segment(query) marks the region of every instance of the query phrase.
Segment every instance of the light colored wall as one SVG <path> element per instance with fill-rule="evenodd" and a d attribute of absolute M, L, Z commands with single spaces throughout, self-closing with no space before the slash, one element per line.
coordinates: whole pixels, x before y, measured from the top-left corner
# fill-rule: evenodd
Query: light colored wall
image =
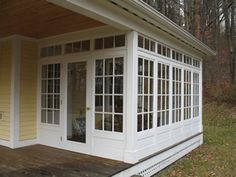
<path fill-rule="evenodd" d="M 19 134 L 19 139 L 20 141 L 25 140 L 35 139 L 37 135 L 36 132 L 37 132 L 37 128 L 36 124 L 37 124 L 36 118 L 37 106 L 36 108 L 37 98 L 37 68 L 38 48 L 36 43 L 30 41 L 22 40 L 21 43 L 21 52 L 20 79 L 20 99 L 19 124 L 20 128 L 19 129 L 20 133 Z"/>
<path fill-rule="evenodd" d="M 1 120 L 0 121 L 0 139 L 9 141 L 10 137 L 10 105 L 11 85 L 11 75 L 12 55 L 12 41 L 10 40 L 6 40 L 8 41 L 0 41 L 0 112 L 3 112 L 3 116 Z"/>

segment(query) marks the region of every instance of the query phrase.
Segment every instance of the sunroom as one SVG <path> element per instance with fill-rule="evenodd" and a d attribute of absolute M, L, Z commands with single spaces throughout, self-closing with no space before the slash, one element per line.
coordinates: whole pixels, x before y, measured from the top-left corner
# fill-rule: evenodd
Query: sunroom
<path fill-rule="evenodd" d="M 153 174 L 181 157 L 202 144 L 202 58 L 206 55 L 214 55 L 215 52 L 160 14 L 143 1 L 132 0 L 128 1 L 109 0 L 100 2 L 93 0 L 81 1 L 39 0 L 34 2 L 29 0 L 17 1 L 2 1 L 0 20 L 1 21 L 0 32 L 0 144 L 8 147 L 15 148 L 36 144 L 40 144 L 134 164 L 132 168 L 122 172 L 118 175 L 136 174 L 147 175 Z"/>

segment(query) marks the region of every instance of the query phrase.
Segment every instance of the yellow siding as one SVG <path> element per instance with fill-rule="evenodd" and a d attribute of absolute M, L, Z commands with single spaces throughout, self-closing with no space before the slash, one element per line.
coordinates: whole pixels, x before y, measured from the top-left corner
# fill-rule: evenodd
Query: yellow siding
<path fill-rule="evenodd" d="M 22 140 L 26 140 L 35 139 L 37 135 L 36 136 L 37 128 L 36 114 L 37 88 L 37 56 L 38 58 L 37 51 L 37 44 L 33 42 L 27 41 L 22 41 L 21 54 L 20 78 L 20 136 L 19 138 L 22 142 Z"/>
<path fill-rule="evenodd" d="M 10 137 L 10 105 L 11 85 L 11 74 L 12 54 L 12 43 L 9 39 L 9 41 L 4 41 L 0 42 L 0 112 L 3 112 L 3 117 L 0 121 L 0 139 L 9 141 Z"/>

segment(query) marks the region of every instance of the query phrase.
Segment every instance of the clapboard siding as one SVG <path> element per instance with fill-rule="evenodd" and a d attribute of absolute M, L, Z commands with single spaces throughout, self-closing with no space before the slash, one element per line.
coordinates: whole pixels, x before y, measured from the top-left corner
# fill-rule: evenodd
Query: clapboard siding
<path fill-rule="evenodd" d="M 0 121 L 0 139 L 9 141 L 10 137 L 10 105 L 11 85 L 11 77 L 12 53 L 12 41 L 10 40 L 6 41 L 4 41 L 0 42 L 0 112 L 4 113 L 3 114 L 3 118 Z"/>
<path fill-rule="evenodd" d="M 36 94 L 37 88 L 37 56 L 38 58 L 37 51 L 37 44 L 33 42 L 29 41 L 22 41 L 21 50 L 21 56 L 20 77 L 20 132 L 19 137 L 20 141 L 25 140 L 35 139 L 37 135 L 36 134 L 37 130 L 36 121 L 36 108 L 37 92 Z"/>

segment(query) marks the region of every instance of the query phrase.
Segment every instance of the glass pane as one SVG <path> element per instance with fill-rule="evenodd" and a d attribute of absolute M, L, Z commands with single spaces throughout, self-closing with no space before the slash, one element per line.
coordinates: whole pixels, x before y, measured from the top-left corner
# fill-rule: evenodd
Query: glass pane
<path fill-rule="evenodd" d="M 138 47 L 143 48 L 143 37 L 142 36 L 138 36 Z"/>
<path fill-rule="evenodd" d="M 117 35 L 119 36 L 115 36 L 115 47 L 120 47 L 125 46 L 125 35 Z"/>
<path fill-rule="evenodd" d="M 104 130 L 111 131 L 112 131 L 112 114 L 105 114 L 104 117 Z"/>
<path fill-rule="evenodd" d="M 60 78 L 60 64 L 55 64 L 54 67 L 54 78 Z"/>
<path fill-rule="evenodd" d="M 149 127 L 150 129 L 153 128 L 153 114 L 151 112 L 149 115 Z"/>
<path fill-rule="evenodd" d="M 53 84 L 54 80 L 48 80 L 48 93 L 53 93 L 54 89 Z"/>
<path fill-rule="evenodd" d="M 150 81 L 149 86 L 149 94 L 153 94 L 153 79 L 149 79 L 149 83 Z"/>
<path fill-rule="evenodd" d="M 148 106 L 148 96 L 144 96 L 144 112 L 148 112 L 149 111 Z"/>
<path fill-rule="evenodd" d="M 143 92 L 143 77 L 138 77 L 138 94 L 142 94 Z"/>
<path fill-rule="evenodd" d="M 68 88 L 67 97 L 67 139 L 71 141 L 74 141 L 84 143 L 86 142 L 86 62 L 79 62 L 77 63 L 72 63 L 68 64 Z"/>
<path fill-rule="evenodd" d="M 145 39 L 145 49 L 148 50 L 149 50 L 150 44 L 149 45 L 149 40 L 147 39 Z"/>
<path fill-rule="evenodd" d="M 90 49 L 90 40 L 84 40 L 86 41 L 82 41 L 81 51 L 89 51 Z"/>
<path fill-rule="evenodd" d="M 101 77 L 97 78 L 95 80 L 95 93 L 98 94 L 102 94 L 103 92 L 103 78 Z"/>
<path fill-rule="evenodd" d="M 103 96 L 95 96 L 95 111 L 98 112 L 102 112 L 103 110 Z"/>
<path fill-rule="evenodd" d="M 48 56 L 53 56 L 54 54 L 54 48 L 55 47 L 51 46 L 49 47 L 48 48 Z"/>
<path fill-rule="evenodd" d="M 47 65 L 43 65 L 42 68 L 42 76 L 40 76 L 44 79 L 48 78 L 47 77 Z"/>
<path fill-rule="evenodd" d="M 123 94 L 123 77 L 115 77 L 115 81 L 114 90 L 115 88 L 114 93 L 117 94 Z"/>
<path fill-rule="evenodd" d="M 139 75 L 143 75 L 143 59 L 139 58 L 138 61 L 138 73 Z"/>
<path fill-rule="evenodd" d="M 73 51 L 73 44 L 72 43 L 69 43 L 65 44 L 65 52 L 66 54 L 74 52 Z"/>
<path fill-rule="evenodd" d="M 162 48 L 161 44 L 158 44 L 158 52 L 157 50 L 158 54 L 161 54 L 161 48 Z"/>
<path fill-rule="evenodd" d="M 107 59 L 105 61 L 105 75 L 113 75 L 113 59 L 111 58 Z"/>
<path fill-rule="evenodd" d="M 48 110 L 47 113 L 47 122 L 48 124 L 52 124 L 53 122 L 53 111 L 52 110 Z"/>
<path fill-rule="evenodd" d="M 80 41 L 78 42 L 73 43 L 73 52 L 80 52 L 81 50 L 81 42 Z"/>
<path fill-rule="evenodd" d="M 138 132 L 141 131 L 142 131 L 142 115 L 138 115 L 137 118 L 137 128 Z"/>
<path fill-rule="evenodd" d="M 109 48 L 113 48 L 114 46 L 114 37 L 112 36 L 110 37 L 105 37 L 104 40 L 104 47 L 105 49 Z"/>
<path fill-rule="evenodd" d="M 60 109 L 60 96 L 58 95 L 54 95 L 54 109 Z"/>
<path fill-rule="evenodd" d="M 153 61 L 150 61 L 150 76 L 153 77 L 153 71 L 154 73 L 153 65 Z"/>
<path fill-rule="evenodd" d="M 148 129 L 148 114 L 144 114 L 144 130 Z"/>
<path fill-rule="evenodd" d="M 114 105 L 115 113 L 123 113 L 123 96 L 114 96 Z"/>
<path fill-rule="evenodd" d="M 49 108 L 53 108 L 53 95 L 48 95 L 48 103 L 47 107 Z"/>
<path fill-rule="evenodd" d="M 100 39 L 95 39 L 95 50 L 99 49 L 103 49 L 103 38 L 98 38 Z"/>
<path fill-rule="evenodd" d="M 123 116 L 121 115 L 114 115 L 114 131 L 117 132 L 123 132 Z"/>
<path fill-rule="evenodd" d="M 60 79 L 55 79 L 54 82 L 54 93 L 60 93 Z"/>
<path fill-rule="evenodd" d="M 47 108 L 47 95 L 42 95 L 41 98 L 41 108 Z"/>
<path fill-rule="evenodd" d="M 161 114 L 159 111 L 157 114 L 157 127 L 160 127 Z"/>
<path fill-rule="evenodd" d="M 95 129 L 102 130 L 103 128 L 103 123 L 102 114 L 95 114 Z"/>
<path fill-rule="evenodd" d="M 115 58 L 115 75 L 123 75 L 123 57 L 118 57 L 120 58 Z"/>
<path fill-rule="evenodd" d="M 149 110 L 150 112 L 153 111 L 153 96 L 150 96 L 149 99 Z"/>
<path fill-rule="evenodd" d="M 144 60 L 144 74 L 145 76 L 149 76 L 149 73 L 148 62 L 149 64 L 148 60 Z"/>
<path fill-rule="evenodd" d="M 154 52 L 155 52 L 155 42 L 153 41 L 151 41 L 151 51 Z"/>
<path fill-rule="evenodd" d="M 54 65 L 53 64 L 49 64 L 48 67 L 48 78 L 54 78 L 54 74 L 53 76 L 54 72 Z"/>
<path fill-rule="evenodd" d="M 162 66 L 159 62 L 158 65 L 158 78 L 161 78 Z"/>
<path fill-rule="evenodd" d="M 137 110 L 138 112 L 139 113 L 143 112 L 142 106 L 143 108 L 142 103 L 142 99 L 143 97 L 142 96 L 138 96 Z"/>
<path fill-rule="evenodd" d="M 60 112 L 61 111 L 57 110 L 55 111 L 54 112 L 54 124 L 59 125 L 60 121 L 59 119 L 60 117 Z"/>
<path fill-rule="evenodd" d="M 148 78 L 144 78 L 144 94 L 148 94 Z"/>
<path fill-rule="evenodd" d="M 113 77 L 105 77 L 105 94 L 112 94 L 113 92 L 112 93 L 113 89 Z"/>
<path fill-rule="evenodd" d="M 47 93 L 47 80 L 42 80 L 41 85 L 42 83 L 41 88 L 41 93 Z"/>
<path fill-rule="evenodd" d="M 96 76 L 102 76 L 103 74 L 103 60 L 96 60 Z"/>
<path fill-rule="evenodd" d="M 46 123 L 46 119 L 47 111 L 45 110 L 41 110 L 41 123 Z"/>
<path fill-rule="evenodd" d="M 112 109 L 112 96 L 104 96 L 104 112 L 113 112 Z"/>

